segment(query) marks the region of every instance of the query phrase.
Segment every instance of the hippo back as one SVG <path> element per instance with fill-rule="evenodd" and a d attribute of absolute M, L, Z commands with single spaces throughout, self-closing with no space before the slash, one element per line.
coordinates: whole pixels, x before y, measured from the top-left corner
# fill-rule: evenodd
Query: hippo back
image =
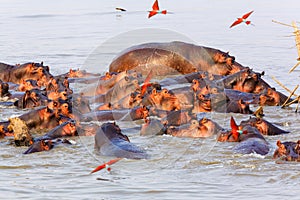
<path fill-rule="evenodd" d="M 134 69 L 140 72 L 144 75 L 147 75 L 151 69 L 154 76 L 163 76 L 175 74 L 186 74 L 198 71 L 207 71 L 216 74 L 230 73 L 229 71 L 233 68 L 240 69 L 244 68 L 239 64 L 234 62 L 234 66 L 230 66 L 226 63 L 219 63 L 214 59 L 216 55 L 225 55 L 226 53 L 216 49 L 206 47 L 198 46 L 192 44 L 175 41 L 177 42 L 163 43 L 148 43 L 135 46 L 129 48 L 120 53 L 111 63 L 109 69 L 110 72 L 116 72 Z M 228 56 L 233 60 L 233 57 Z"/>

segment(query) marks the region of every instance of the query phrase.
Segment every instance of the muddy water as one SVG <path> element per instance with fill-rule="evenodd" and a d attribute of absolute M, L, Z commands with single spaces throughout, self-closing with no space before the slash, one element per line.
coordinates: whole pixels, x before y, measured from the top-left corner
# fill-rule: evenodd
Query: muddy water
<path fill-rule="evenodd" d="M 220 1 L 216 0 L 204 1 L 193 0 L 189 1 L 160 1 L 160 6 L 174 12 L 165 16 L 156 16 L 148 20 L 146 11 L 151 7 L 152 1 L 115 0 L 102 2 L 94 0 L 78 2 L 64 0 L 59 2 L 31 0 L 27 1 L 15 0 L 2 0 L 0 11 L 0 61 L 13 64 L 31 61 L 42 61 L 51 67 L 51 73 L 58 74 L 67 72 L 69 68 L 81 68 L 103 73 L 115 55 L 125 48 L 140 42 L 182 40 L 227 51 L 234 55 L 239 63 L 251 67 L 257 72 L 265 71 L 265 80 L 280 91 L 288 94 L 270 78 L 275 77 L 292 90 L 299 81 L 300 68 L 289 75 L 288 70 L 296 63 L 297 54 L 293 37 L 287 37 L 293 33 L 292 28 L 272 23 L 272 19 L 288 23 L 294 20 L 299 20 L 299 12 L 300 6 L 297 0 L 277 1 L 244 1 L 232 0 Z M 80 137 L 72 138 L 77 144 L 70 146 L 60 146 L 51 151 L 27 155 L 22 154 L 27 148 L 14 148 L 7 139 L 0 140 L 0 199 L 14 198 L 47 199 L 59 198 L 64 199 L 78 198 L 95 199 L 219 199 L 234 199 L 240 198 L 247 199 L 298 199 L 300 176 L 298 163 L 278 164 L 271 158 L 277 140 L 300 140 L 300 119 L 294 108 L 282 109 L 278 107 L 265 107 L 266 119 L 281 124 L 283 129 L 291 131 L 288 135 L 267 138 L 272 150 L 265 156 L 232 154 L 233 144 L 216 143 L 215 138 L 204 139 L 184 139 L 165 136 L 155 137 L 140 137 L 137 132 L 126 132 L 134 143 L 145 148 L 152 157 L 148 160 L 123 160 L 113 166 L 112 173 L 102 172 L 89 176 L 89 172 L 100 163 L 111 159 L 96 155 L 93 149 L 94 137 Z M 211 113 L 210 117 L 226 128 L 230 127 L 228 122 L 231 115 L 240 121 L 249 117 L 248 115 Z M 255 10 L 250 18 L 255 26 L 246 26 L 245 24 L 229 29 L 230 24 L 238 17 L 251 10 Z M 17 116 L 24 112 L 15 109 L 0 108 L 1 121 L 13 116 Z M 141 122 L 119 124 L 123 127 L 139 126 Z M 117 12 L 113 9 L 120 6 L 128 9 L 126 13 Z"/>

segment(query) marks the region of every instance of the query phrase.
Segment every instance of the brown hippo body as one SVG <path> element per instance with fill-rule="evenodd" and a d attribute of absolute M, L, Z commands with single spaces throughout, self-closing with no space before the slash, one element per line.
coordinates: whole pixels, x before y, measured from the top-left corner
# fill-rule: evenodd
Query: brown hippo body
<path fill-rule="evenodd" d="M 102 110 L 94 111 L 87 113 L 81 115 L 80 120 L 82 122 L 86 122 L 95 120 L 96 121 L 118 120 L 123 121 L 130 121 L 135 120 L 144 119 L 149 116 L 149 112 L 147 108 L 143 106 L 138 106 L 140 107 L 135 107 L 131 109 L 127 109 L 107 110 Z"/>
<path fill-rule="evenodd" d="M 285 161 L 300 161 L 300 140 L 299 140 L 296 142 L 290 142 L 292 141 L 285 142 L 281 142 L 279 139 L 277 142 L 277 148 L 274 153 L 273 156 L 274 159 L 278 159 L 278 158 Z"/>
<path fill-rule="evenodd" d="M 49 67 L 47 66 L 43 66 L 43 63 L 27 63 L 20 65 L 16 66 L 10 65 L 4 63 L 0 63 L 0 78 L 2 81 L 16 83 L 20 84 L 24 80 L 30 79 L 35 80 L 39 80 L 45 77 L 48 79 L 52 76 L 49 71 Z"/>
<path fill-rule="evenodd" d="M 47 151 L 51 150 L 52 149 L 56 146 L 60 144 L 72 144 L 71 141 L 70 141 L 66 139 L 62 139 L 58 138 L 59 139 L 49 140 L 40 140 L 33 143 L 23 154 L 29 154 L 38 152 Z"/>
<path fill-rule="evenodd" d="M 242 121 L 240 125 L 243 126 L 244 126 L 247 124 L 248 124 L 258 129 L 261 134 L 266 135 L 275 135 L 286 134 L 290 132 L 288 131 L 286 131 L 279 128 L 274 125 L 266 120 L 265 120 L 261 118 L 253 117 L 251 117 L 247 120 Z"/>
<path fill-rule="evenodd" d="M 194 45 L 192 44 L 175 41 L 177 42 L 163 43 L 148 43 L 135 46 L 129 48 L 124 51 L 110 64 L 109 71 L 112 72 L 124 71 L 134 69 L 140 72 L 144 75 L 147 75 L 152 69 L 153 73 L 153 76 L 163 76 L 175 74 L 186 74 L 198 71 L 206 71 L 213 74 L 226 75 L 234 73 L 241 70 L 244 67 L 234 61 L 234 57 L 230 56 L 226 53 L 216 49 Z"/>
<path fill-rule="evenodd" d="M 182 137 L 199 138 L 203 138 L 210 137 L 216 134 L 223 129 L 223 128 L 213 121 L 205 118 L 202 118 L 200 121 L 193 119 L 190 123 L 184 124 L 180 126 L 176 127 L 169 127 L 166 131 L 167 134 L 177 137 Z"/>
<path fill-rule="evenodd" d="M 217 140 L 220 142 L 239 142 L 233 149 L 234 153 L 247 154 L 256 153 L 262 155 L 267 155 L 270 149 L 269 144 L 265 139 L 258 129 L 247 124 L 246 125 L 238 126 L 233 118 L 234 117 L 231 117 L 231 121 L 230 123 L 232 130 L 228 131 L 222 131 L 218 136 Z"/>

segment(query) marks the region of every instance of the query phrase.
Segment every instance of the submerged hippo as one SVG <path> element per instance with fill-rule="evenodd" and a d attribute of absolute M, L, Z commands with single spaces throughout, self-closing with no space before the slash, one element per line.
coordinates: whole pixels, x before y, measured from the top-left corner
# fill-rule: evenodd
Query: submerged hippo
<path fill-rule="evenodd" d="M 163 76 L 175 74 L 186 74 L 198 71 L 206 71 L 213 74 L 224 75 L 232 74 L 244 68 L 243 66 L 236 62 L 234 57 L 226 53 L 219 50 L 207 47 L 199 46 L 187 43 L 175 41 L 176 42 L 164 43 L 148 43 L 135 46 L 129 48 L 120 53 L 120 55 L 113 60 L 109 67 L 109 72 L 116 72 L 134 69 L 140 72 L 144 75 L 148 74 L 151 69 L 153 72 L 153 76 Z"/>
<path fill-rule="evenodd" d="M 277 142 L 277 148 L 274 153 L 273 156 L 274 159 L 278 159 L 277 158 L 281 159 L 285 161 L 300 161 L 300 140 L 299 140 L 296 142 L 289 142 L 291 141 L 285 142 L 281 142 L 279 139 Z"/>
<path fill-rule="evenodd" d="M 112 156 L 120 158 L 140 159 L 144 159 L 148 158 L 148 154 L 144 150 L 130 142 L 128 137 L 125 135 L 121 133 L 121 128 L 120 130 L 119 126 L 114 123 L 105 123 L 101 125 L 101 126 L 97 131 L 96 135 L 95 136 L 95 149 L 103 155 L 108 156 Z"/>
<path fill-rule="evenodd" d="M 261 134 L 266 135 L 277 135 L 290 133 L 288 132 L 290 131 L 286 131 L 279 128 L 274 125 L 266 120 L 265 120 L 261 118 L 253 117 L 251 117 L 247 120 L 245 120 L 241 122 L 241 125 L 244 126 L 247 124 L 248 124 L 258 129 L 261 133 Z"/>
<path fill-rule="evenodd" d="M 244 154 L 256 153 L 261 155 L 265 155 L 268 154 L 269 150 L 269 145 L 268 143 L 263 136 L 256 128 L 251 126 L 247 124 L 244 126 L 238 126 L 232 116 L 231 118 L 231 122 L 230 122 L 232 130 L 231 131 L 223 132 L 219 135 L 217 140 L 221 142 L 240 142 L 234 147 L 233 151 L 237 153 Z"/>

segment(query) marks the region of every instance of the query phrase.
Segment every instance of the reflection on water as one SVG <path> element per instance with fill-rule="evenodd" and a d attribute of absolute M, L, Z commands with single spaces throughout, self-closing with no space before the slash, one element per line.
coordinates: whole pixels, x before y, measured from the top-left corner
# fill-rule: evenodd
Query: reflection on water
<path fill-rule="evenodd" d="M 272 23 L 272 19 L 288 23 L 299 18 L 299 3 L 295 0 L 289 0 L 284 2 L 263 0 L 258 2 L 244 1 L 242 6 L 239 0 L 225 1 L 199 1 L 193 0 L 189 2 L 178 1 L 174 2 L 160 1 L 160 5 L 175 13 L 164 16 L 159 15 L 147 20 L 147 10 L 152 5 L 153 1 L 100 1 L 90 0 L 82 2 L 64 0 L 57 3 L 33 0 L 27 1 L 3 0 L 0 10 L 0 38 L 1 62 L 14 64 L 31 61 L 42 62 L 50 66 L 53 74 L 66 73 L 68 69 L 81 67 L 103 73 L 114 56 L 129 45 L 146 41 L 167 41 L 177 39 L 192 41 L 197 44 L 216 48 L 226 51 L 235 56 L 238 62 L 259 72 L 266 71 L 265 80 L 280 91 L 287 94 L 285 90 L 278 86 L 270 77 L 274 76 L 292 90 L 299 81 L 299 68 L 291 74 L 286 73 L 296 62 L 297 54 L 293 38 L 287 36 L 292 34 L 292 29 Z M 299 178 L 299 163 L 277 164 L 271 158 L 277 140 L 299 140 L 300 118 L 294 112 L 295 108 L 282 109 L 278 107 L 266 107 L 264 111 L 268 121 L 284 124 L 283 128 L 292 132 L 287 135 L 268 137 L 271 148 L 270 153 L 265 156 L 232 154 L 233 143 L 217 143 L 214 138 L 204 139 L 187 139 L 164 136 L 152 137 L 140 137 L 136 131 L 128 134 L 133 142 L 145 148 L 152 157 L 148 160 L 132 160 L 124 159 L 114 165 L 111 174 L 104 172 L 88 175 L 92 169 L 109 158 L 96 155 L 93 150 L 94 137 L 71 138 L 78 143 L 71 146 L 60 146 L 51 151 L 28 155 L 22 155 L 26 148 L 16 148 L 10 145 L 10 140 L 0 140 L 0 173 L 1 177 L 0 186 L 2 198 L 25 198 L 37 199 L 42 196 L 50 198 L 71 198 L 78 197 L 111 199 L 116 198 L 140 199 L 149 197 L 158 199 L 209 198 L 267 198 L 278 199 L 283 197 L 291 199 L 297 199 Z M 249 10 L 255 10 L 251 17 L 254 26 L 241 25 L 229 30 L 229 26 L 234 19 Z M 159 34 L 151 34 L 151 38 L 144 37 L 136 30 L 136 38 L 117 38 L 118 34 L 139 29 L 152 30 L 148 28 L 163 29 Z M 220 123 L 223 127 L 228 128 L 231 114 L 218 114 L 212 113 L 210 117 Z M 0 108 L 1 120 L 6 120 L 10 117 L 19 115 L 25 111 Z M 100 52 L 99 64 L 90 64 L 92 52 Z M 118 6 L 124 6 L 128 11 L 121 14 L 113 9 Z M 233 114 L 238 122 L 249 117 L 244 115 Z M 175 38 L 169 31 L 179 32 Z"/>

